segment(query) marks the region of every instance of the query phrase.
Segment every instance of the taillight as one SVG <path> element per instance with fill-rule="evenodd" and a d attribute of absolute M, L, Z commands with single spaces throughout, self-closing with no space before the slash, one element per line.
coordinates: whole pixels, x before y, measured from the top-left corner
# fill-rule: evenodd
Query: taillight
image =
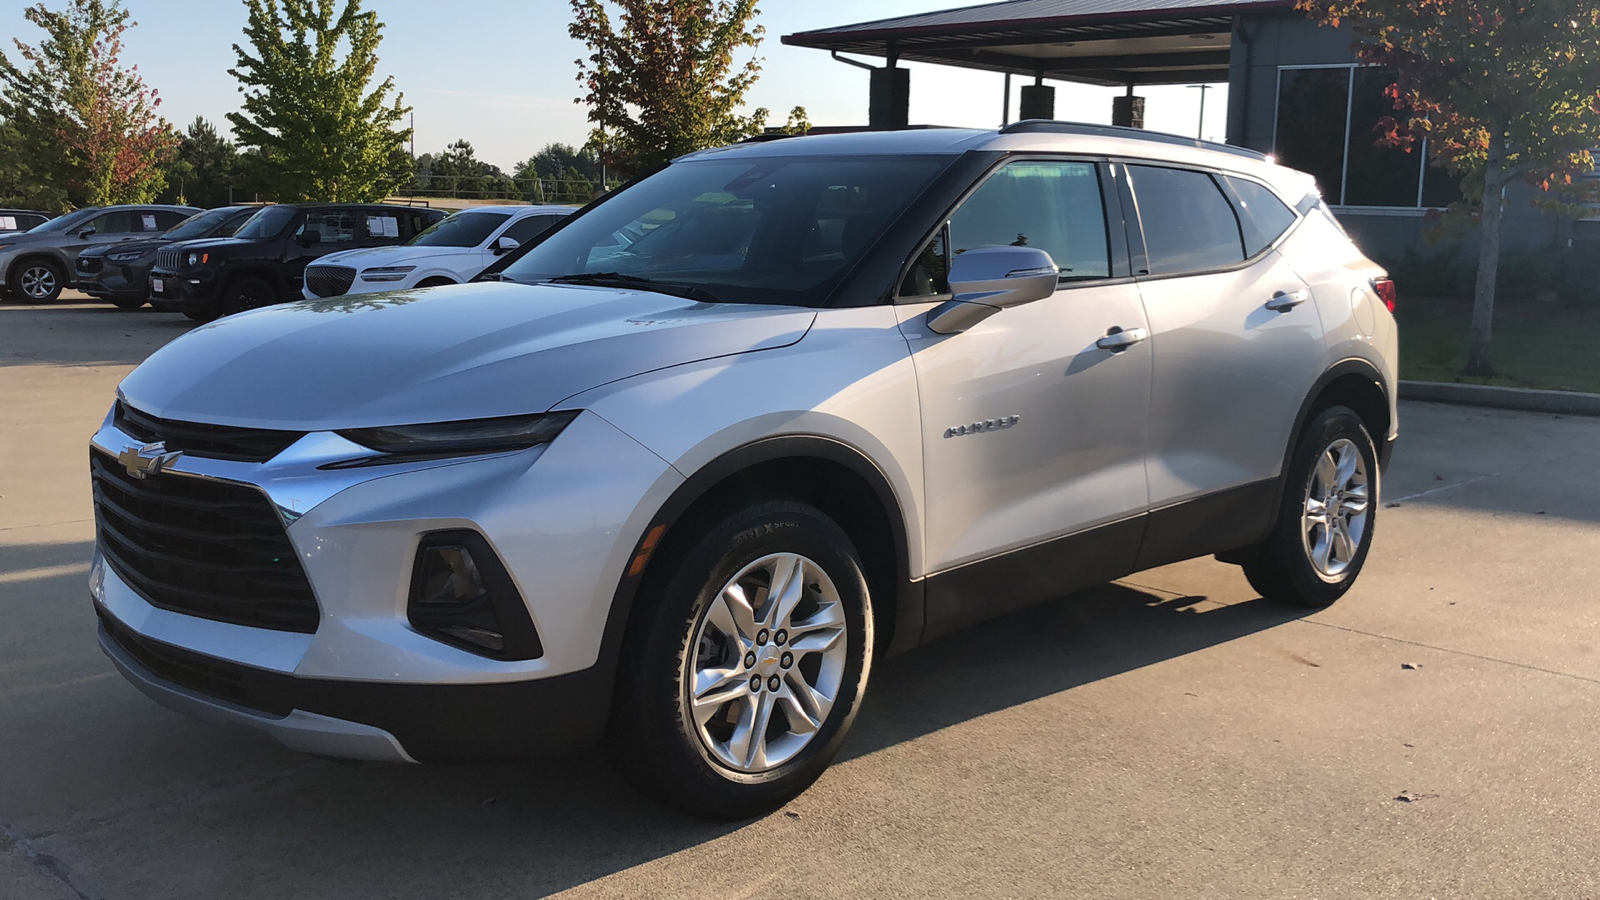
<path fill-rule="evenodd" d="M 1383 302 L 1390 313 L 1394 313 L 1396 309 L 1397 294 L 1394 282 L 1390 279 L 1373 279 L 1372 284 L 1374 291 Z"/>

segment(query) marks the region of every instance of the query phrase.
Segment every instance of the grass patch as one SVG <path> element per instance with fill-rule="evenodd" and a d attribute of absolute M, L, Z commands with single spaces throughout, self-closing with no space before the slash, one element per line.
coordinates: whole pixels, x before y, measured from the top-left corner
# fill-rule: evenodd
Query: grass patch
<path fill-rule="evenodd" d="M 1461 301 L 1403 300 L 1396 315 L 1399 325 L 1401 378 L 1411 380 L 1478 384 L 1600 393 L 1600 309 L 1572 309 L 1558 304 L 1530 303 L 1497 304 L 1493 334 L 1493 358 L 1496 378 L 1477 378 L 1460 375 L 1466 361 L 1470 327 L 1470 303 Z"/>

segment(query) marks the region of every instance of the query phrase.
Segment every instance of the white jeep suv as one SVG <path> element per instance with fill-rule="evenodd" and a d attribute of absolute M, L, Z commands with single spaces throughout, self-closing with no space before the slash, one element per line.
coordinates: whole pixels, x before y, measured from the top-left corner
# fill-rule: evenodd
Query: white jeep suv
<path fill-rule="evenodd" d="M 465 286 L 303 302 L 235 315 L 176 339 L 127 376 L 91 450 L 99 535 L 90 581 L 104 649 L 127 678 L 161 704 L 207 719 L 251 725 L 304 752 L 378 760 L 421 761 L 607 743 L 630 778 L 665 801 L 706 816 L 743 817 L 777 806 L 810 785 L 841 747 L 879 659 L 973 622 L 1161 564 L 1212 553 L 1242 566 L 1258 592 L 1287 603 L 1322 607 L 1349 590 L 1372 544 L 1380 475 L 1396 433 L 1393 286 L 1332 220 L 1309 177 L 1244 150 L 1115 128 L 1029 121 L 996 131 L 935 130 L 762 140 L 690 155 L 594 204 Z"/>
<path fill-rule="evenodd" d="M 302 295 L 307 299 L 466 283 L 504 255 L 533 240 L 577 210 L 569 206 L 540 205 L 536 206 L 493 206 L 464 209 L 443 218 L 402 245 L 354 249 L 326 255 L 306 266 Z"/>

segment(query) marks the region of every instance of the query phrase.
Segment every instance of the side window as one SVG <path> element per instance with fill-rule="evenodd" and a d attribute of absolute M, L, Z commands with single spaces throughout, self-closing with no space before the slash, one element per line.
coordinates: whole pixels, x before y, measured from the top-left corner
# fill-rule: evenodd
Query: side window
<path fill-rule="evenodd" d="M 1044 249 L 1058 265 L 1063 282 L 1110 277 L 1110 248 L 1098 169 L 1095 164 L 1047 161 L 1014 162 L 997 171 L 963 203 L 950 220 L 948 234 L 952 260 L 967 250 L 989 246 L 1026 246 Z"/>
<path fill-rule="evenodd" d="M 156 226 L 154 230 L 163 231 L 173 227 L 189 218 L 189 214 L 171 211 L 155 211 L 154 216 Z M 147 231 L 152 229 L 142 228 Z"/>
<path fill-rule="evenodd" d="M 330 211 L 309 211 L 296 235 L 296 237 L 311 233 L 319 233 L 323 243 L 334 243 L 353 242 L 356 238 L 356 229 L 355 215 L 348 211 Z"/>
<path fill-rule="evenodd" d="M 511 238 L 521 244 L 525 244 L 542 234 L 561 219 L 556 216 L 527 216 L 513 223 L 501 236 Z"/>
<path fill-rule="evenodd" d="M 400 213 L 380 210 L 368 212 L 366 216 L 366 230 L 368 239 L 375 241 L 398 242 L 401 238 L 401 230 Z"/>
<path fill-rule="evenodd" d="M 1135 165 L 1128 167 L 1145 240 L 1151 274 L 1166 275 L 1220 268 L 1243 262 L 1245 255 L 1240 224 L 1231 204 L 1210 174 L 1195 171 Z"/>
<path fill-rule="evenodd" d="M 918 254 L 912 262 L 899 291 L 899 297 L 930 297 L 950 293 L 947 279 L 949 262 L 948 247 L 948 229 L 941 228 L 939 232 Z"/>
<path fill-rule="evenodd" d="M 420 234 L 433 224 L 438 221 L 438 218 L 431 218 L 423 211 L 411 211 L 403 214 L 409 227 L 411 237 Z"/>
<path fill-rule="evenodd" d="M 119 210 L 105 213 L 92 219 L 85 227 L 92 227 L 97 235 L 125 234 L 133 230 L 132 215 L 126 210 Z"/>
<path fill-rule="evenodd" d="M 1298 216 L 1269 189 L 1256 182 L 1230 176 L 1224 176 L 1239 200 L 1241 225 L 1244 237 L 1246 256 L 1253 256 L 1268 247 L 1293 225 Z"/>

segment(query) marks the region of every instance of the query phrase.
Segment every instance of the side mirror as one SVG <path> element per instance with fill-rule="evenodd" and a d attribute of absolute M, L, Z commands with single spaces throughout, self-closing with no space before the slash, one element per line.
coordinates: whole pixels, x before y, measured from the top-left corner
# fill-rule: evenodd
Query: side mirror
<path fill-rule="evenodd" d="M 97 229 L 92 226 L 88 226 L 77 232 L 78 237 L 82 239 L 86 239 L 97 233 Z"/>
<path fill-rule="evenodd" d="M 308 246 L 322 242 L 322 235 L 320 231 L 307 231 L 300 234 L 297 239 L 300 243 Z"/>
<path fill-rule="evenodd" d="M 502 236 L 495 241 L 492 247 L 493 253 L 497 256 L 502 255 L 518 248 L 521 244 L 516 240 L 507 236 Z"/>
<path fill-rule="evenodd" d="M 1003 246 L 972 249 L 956 257 L 947 278 L 954 299 L 939 306 L 928 315 L 928 327 L 937 333 L 952 334 L 964 331 L 1003 309 L 1047 298 L 1056 291 L 1060 271 L 1047 252 L 1039 248 Z"/>

